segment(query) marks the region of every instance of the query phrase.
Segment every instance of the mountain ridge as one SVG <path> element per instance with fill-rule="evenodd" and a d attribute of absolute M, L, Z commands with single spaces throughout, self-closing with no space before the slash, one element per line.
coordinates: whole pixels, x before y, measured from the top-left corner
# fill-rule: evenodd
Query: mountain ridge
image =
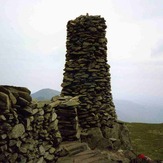
<path fill-rule="evenodd" d="M 59 91 L 48 88 L 43 88 L 45 89 L 42 89 L 36 92 L 31 94 L 31 97 L 34 99 L 36 99 L 40 101 L 43 100 L 49 100 L 54 96 L 58 95 L 61 93 Z"/>

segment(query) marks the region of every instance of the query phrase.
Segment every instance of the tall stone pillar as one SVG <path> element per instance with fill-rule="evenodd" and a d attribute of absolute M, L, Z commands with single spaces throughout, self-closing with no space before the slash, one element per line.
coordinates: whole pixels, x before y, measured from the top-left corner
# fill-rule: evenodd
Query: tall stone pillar
<path fill-rule="evenodd" d="M 81 104 L 78 109 L 78 113 L 79 123 L 82 128 L 86 128 L 106 126 L 111 126 L 114 122 L 116 118 L 116 115 L 112 98 L 111 89 L 109 68 L 111 67 L 107 63 L 107 40 L 105 36 L 107 27 L 104 18 L 97 16 L 91 16 L 87 15 L 85 16 L 80 16 L 74 20 L 70 20 L 67 25 L 67 40 L 66 45 L 67 49 L 66 58 L 64 77 L 63 79 L 61 95 L 65 96 L 69 96 L 84 95 L 80 98 L 81 100 Z"/>
<path fill-rule="evenodd" d="M 107 63 L 107 40 L 105 36 L 106 32 L 106 26 L 104 18 L 100 16 L 95 16 L 83 15 L 78 17 L 74 20 L 70 20 L 67 24 L 67 37 L 66 48 L 67 46 L 66 60 L 64 72 L 64 76 L 62 86 L 61 96 L 69 96 L 73 97 L 78 96 L 81 103 L 77 106 L 77 116 L 79 121 L 79 125 L 81 129 L 80 136 L 81 140 L 88 143 L 91 148 L 113 149 L 115 150 L 121 148 L 127 149 L 132 148 L 131 146 L 128 129 L 126 127 L 124 123 L 117 120 L 115 109 L 113 102 L 111 90 L 110 76 L 109 69 L 110 67 Z M 66 111 L 65 112 L 69 110 L 68 107 Z M 66 123 L 72 123 L 71 121 Z M 66 118 L 63 116 L 64 120 Z"/>

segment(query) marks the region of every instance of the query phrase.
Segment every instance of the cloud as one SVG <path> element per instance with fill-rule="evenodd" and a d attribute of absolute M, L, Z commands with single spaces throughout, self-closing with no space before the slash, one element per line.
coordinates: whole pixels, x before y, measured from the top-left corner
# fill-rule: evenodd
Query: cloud
<path fill-rule="evenodd" d="M 141 97 L 153 96 L 158 97 L 162 97 L 163 95 L 163 91 L 159 91 L 163 89 L 162 80 L 163 82 L 163 61 L 152 60 L 148 61 L 141 61 L 143 62 L 137 61 L 128 61 L 124 60 L 126 61 L 116 61 L 110 62 L 111 68 L 111 80 L 113 96 L 114 97 L 122 99 L 141 99 Z"/>
<path fill-rule="evenodd" d="M 154 18 L 161 18 L 163 17 L 162 12 L 163 1 L 161 0 L 137 0 L 133 1 L 127 0 L 122 1 L 118 0 L 114 0 L 114 5 L 115 11 L 119 13 L 119 14 L 123 20 L 130 19 L 138 20 L 142 20 Z"/>
<path fill-rule="evenodd" d="M 155 46 L 151 51 L 151 57 L 154 58 L 158 58 L 159 56 L 159 58 L 162 57 L 163 57 L 163 40 L 159 40 L 157 44 Z"/>

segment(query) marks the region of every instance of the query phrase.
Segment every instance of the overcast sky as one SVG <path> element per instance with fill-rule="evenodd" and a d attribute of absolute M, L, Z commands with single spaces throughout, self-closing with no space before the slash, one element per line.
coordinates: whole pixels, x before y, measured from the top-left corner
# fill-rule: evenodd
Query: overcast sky
<path fill-rule="evenodd" d="M 66 44 L 66 26 L 68 21 L 82 15 L 88 13 L 91 15 L 100 15 L 105 18 L 107 25 L 108 53 L 108 62 L 111 66 L 111 80 L 113 96 L 115 98 L 128 99 L 128 100 L 144 98 L 151 96 L 157 99 L 163 97 L 163 11 L 163 0 L 68 0 L 10 0 L 0 0 L 0 85 L 12 85 L 28 87 L 33 93 L 43 88 L 51 88 L 60 91 L 63 77 L 63 70 L 65 62 Z"/>

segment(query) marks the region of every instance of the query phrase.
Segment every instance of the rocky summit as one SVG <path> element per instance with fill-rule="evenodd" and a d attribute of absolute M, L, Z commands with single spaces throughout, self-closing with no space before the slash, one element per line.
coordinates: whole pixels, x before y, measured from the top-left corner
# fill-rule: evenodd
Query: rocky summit
<path fill-rule="evenodd" d="M 61 163 L 85 163 L 128 162 L 134 157 L 133 154 L 128 130 L 124 123 L 117 120 L 116 112 L 112 97 L 110 79 L 111 79 L 109 71 L 110 66 L 107 63 L 107 40 L 105 36 L 107 27 L 105 23 L 105 19 L 100 16 L 91 16 L 87 15 L 81 15 L 74 20 L 70 20 L 67 24 L 67 39 L 66 46 L 67 48 L 66 59 L 61 95 L 52 97 L 51 101 L 41 104 L 38 102 L 32 100 L 29 88 L 10 86 L 0 86 L 0 162 L 5 163 L 52 163 L 56 162 Z"/>

